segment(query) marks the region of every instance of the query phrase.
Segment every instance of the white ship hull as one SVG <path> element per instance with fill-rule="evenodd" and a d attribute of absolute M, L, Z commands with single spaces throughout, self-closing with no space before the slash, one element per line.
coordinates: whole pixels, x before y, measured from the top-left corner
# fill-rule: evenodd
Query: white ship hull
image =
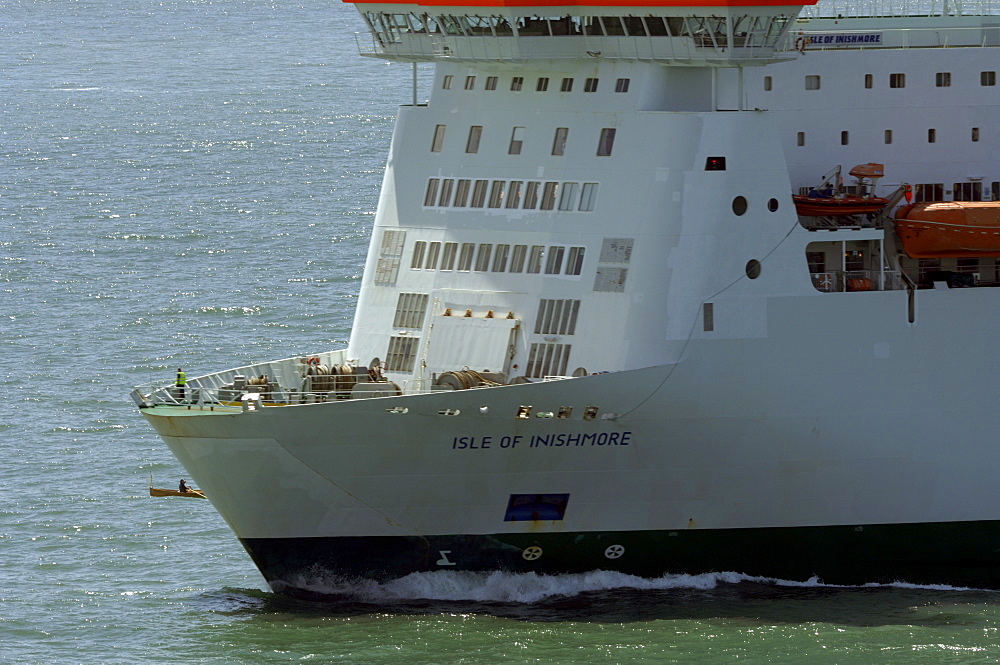
<path fill-rule="evenodd" d="M 818 576 L 829 582 L 912 581 L 997 585 L 1000 489 L 995 478 L 1000 451 L 987 434 L 1000 427 L 1000 410 L 992 407 L 997 360 L 970 356 L 971 337 L 956 343 L 951 322 L 984 293 L 969 290 L 965 303 L 939 291 L 919 292 L 920 330 L 907 326 L 905 292 L 870 293 L 863 302 L 843 293 L 840 308 L 821 298 L 776 298 L 769 305 L 767 339 L 693 343 L 676 365 L 520 386 L 298 406 L 203 418 L 160 406 L 144 411 L 170 448 L 216 505 L 272 584 L 295 586 L 321 575 L 392 577 L 418 571 L 445 569 L 569 572 L 602 568 L 644 575 L 721 570 L 796 579 Z M 564 520 L 504 520 L 511 494 L 568 494 Z M 523 404 L 542 412 L 595 405 L 615 419 L 514 418 Z M 1000 327 L 1000 306 L 992 308 L 981 329 Z M 866 337 L 851 323 L 859 316 L 873 326 Z M 625 548 L 615 559 L 604 554 L 611 545 Z M 813 334 L 804 334 L 800 321 L 810 321 Z M 387 411 L 404 405 L 406 414 Z M 962 375 L 961 386 L 947 380 Z"/>
<path fill-rule="evenodd" d="M 650 26 L 622 20 L 661 50 L 639 57 L 596 51 L 621 42 L 596 40 L 577 60 L 531 55 L 542 41 L 519 40 L 521 64 L 512 64 L 488 48 L 509 47 L 500 23 L 487 32 L 428 40 L 430 22 L 412 15 L 401 39 L 376 31 L 384 57 L 440 60 L 430 104 L 403 107 L 396 127 L 349 349 L 271 362 L 193 379 L 185 400 L 164 388 L 135 395 L 147 418 L 210 499 L 275 589 L 308 587 L 327 576 L 389 579 L 424 570 L 579 572 L 598 568 L 646 576 L 708 570 L 832 583 L 901 581 L 1000 588 L 1000 268 L 994 259 L 919 263 L 900 253 L 889 218 L 798 219 L 790 196 L 831 164 L 884 160 L 897 181 L 871 192 L 889 198 L 915 182 L 921 196 L 984 197 L 1000 189 L 996 110 L 983 70 L 974 109 L 956 119 L 953 103 L 916 95 L 921 122 L 941 127 L 942 136 L 961 120 L 969 146 L 950 139 L 949 160 L 906 138 L 911 127 L 870 130 L 897 118 L 899 67 L 961 61 L 954 43 L 931 44 L 912 59 L 901 44 L 927 32 L 897 34 L 875 22 L 815 24 L 835 36 L 885 41 L 873 68 L 881 90 L 857 102 L 843 88 L 876 89 L 872 78 L 855 73 L 860 57 L 853 51 L 815 51 L 818 37 L 800 60 L 745 73 L 708 71 L 728 58 L 793 56 L 748 54 L 727 46 L 743 16 L 708 42 L 688 30 L 694 19 L 662 19 L 707 60 L 680 62 Z M 973 22 L 958 21 L 971 58 L 987 50 L 980 42 L 998 37 Z M 550 33 L 551 42 L 569 50 L 575 42 L 560 40 L 572 20 Z M 594 108 L 568 95 L 575 76 Z M 383 26 L 388 5 L 365 13 L 367 21 Z M 949 274 L 980 288 L 940 288 Z M 563 76 L 562 92 L 542 95 Z"/>

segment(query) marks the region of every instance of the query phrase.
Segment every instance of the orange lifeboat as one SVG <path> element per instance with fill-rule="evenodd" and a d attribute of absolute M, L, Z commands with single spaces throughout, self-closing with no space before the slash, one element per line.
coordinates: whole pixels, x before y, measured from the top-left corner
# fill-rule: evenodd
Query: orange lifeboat
<path fill-rule="evenodd" d="M 1000 257 L 1000 202 L 924 202 L 903 206 L 897 211 L 895 222 L 897 234 L 905 252 L 911 258 L 972 257 Z"/>
<path fill-rule="evenodd" d="M 883 198 L 850 196 L 813 197 L 800 195 L 793 196 L 797 214 L 801 216 L 842 216 L 879 213 L 888 204 L 888 200 Z"/>
<path fill-rule="evenodd" d="M 877 197 L 852 195 L 843 193 L 840 165 L 825 174 L 822 182 L 807 195 L 792 195 L 798 215 L 808 217 L 841 216 L 853 216 L 878 213 L 889 204 L 887 199 Z M 876 180 L 884 176 L 884 164 L 874 163 L 855 165 L 848 173 L 858 180 L 858 190 L 863 193 L 872 191 Z"/>

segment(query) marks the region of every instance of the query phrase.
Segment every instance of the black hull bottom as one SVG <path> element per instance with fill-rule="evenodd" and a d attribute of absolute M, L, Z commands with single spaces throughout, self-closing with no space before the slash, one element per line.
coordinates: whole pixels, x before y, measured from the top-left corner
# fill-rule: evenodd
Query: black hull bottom
<path fill-rule="evenodd" d="M 650 578 L 672 573 L 735 572 L 753 576 L 800 581 L 816 577 L 826 584 L 853 584 L 902 582 L 1000 589 L 1000 521 L 962 522 L 850 526 L 701 530 L 425 536 L 421 537 L 375 537 L 243 539 L 242 543 L 266 579 L 278 591 L 333 578 L 387 581 L 412 573 L 438 570 L 530 572 L 541 574 L 581 573 L 601 569 Z"/>

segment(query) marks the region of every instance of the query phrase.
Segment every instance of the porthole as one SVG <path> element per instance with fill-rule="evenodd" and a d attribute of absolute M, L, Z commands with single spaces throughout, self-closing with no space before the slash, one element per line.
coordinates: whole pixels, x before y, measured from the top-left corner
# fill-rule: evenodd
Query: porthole
<path fill-rule="evenodd" d="M 760 276 L 761 268 L 761 264 L 757 259 L 752 259 L 747 262 L 745 269 L 746 274 L 749 279 L 755 279 Z"/>
<path fill-rule="evenodd" d="M 776 212 L 779 207 L 779 201 L 775 198 L 771 198 L 768 202 L 768 210 L 771 212 Z"/>
<path fill-rule="evenodd" d="M 748 206 L 746 198 L 742 196 L 738 196 L 733 199 L 732 206 L 733 213 L 739 216 L 743 215 L 747 210 Z"/>

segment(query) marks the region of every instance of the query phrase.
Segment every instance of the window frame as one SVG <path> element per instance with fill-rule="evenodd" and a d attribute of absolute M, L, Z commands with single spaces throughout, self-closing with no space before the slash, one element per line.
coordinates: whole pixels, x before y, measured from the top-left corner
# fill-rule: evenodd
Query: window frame
<path fill-rule="evenodd" d="M 525 128 L 524 126 L 514 126 L 512 132 L 507 154 L 514 155 L 520 155 L 523 147 Z"/>
<path fill-rule="evenodd" d="M 478 153 L 482 136 L 483 126 L 471 125 L 469 131 L 465 152 L 468 154 L 476 154 Z"/>
<path fill-rule="evenodd" d="M 430 150 L 432 152 L 441 152 L 443 147 L 443 143 L 447 126 L 443 124 L 436 124 L 432 138 L 432 144 Z"/>
<path fill-rule="evenodd" d="M 616 135 L 616 128 L 602 128 L 601 131 L 596 156 L 610 156 L 612 153 Z"/>
<path fill-rule="evenodd" d="M 569 127 L 557 127 L 555 130 L 551 154 L 554 156 L 565 156 L 565 150 L 568 139 Z"/>

